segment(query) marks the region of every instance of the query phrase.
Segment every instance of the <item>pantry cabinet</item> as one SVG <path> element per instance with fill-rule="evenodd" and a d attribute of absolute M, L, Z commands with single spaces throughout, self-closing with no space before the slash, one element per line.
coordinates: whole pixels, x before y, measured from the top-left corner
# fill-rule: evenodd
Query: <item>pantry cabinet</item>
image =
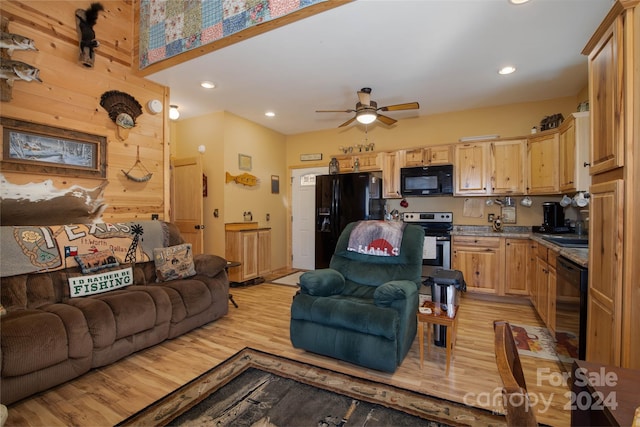
<path fill-rule="evenodd" d="M 229 269 L 229 281 L 241 283 L 260 277 L 270 272 L 271 266 L 271 232 L 269 228 L 250 228 L 248 229 L 227 229 L 225 232 L 225 258 L 230 261 L 237 261 L 242 265 Z"/>
<path fill-rule="evenodd" d="M 591 196 L 589 210 L 589 277 L 586 352 L 587 361 L 636 369 L 640 369 L 640 284 L 638 280 L 640 276 L 640 214 L 640 155 L 640 123 L 637 118 L 640 107 L 640 42 L 640 11 L 637 1 L 618 0 L 614 2 L 610 11 L 582 51 L 588 58 L 591 125 Z"/>
<path fill-rule="evenodd" d="M 528 183 L 527 193 L 531 195 L 542 194 L 555 194 L 559 193 L 559 136 L 557 131 L 548 131 L 541 135 L 529 138 L 527 155 Z"/>
<path fill-rule="evenodd" d="M 503 295 L 504 269 L 504 239 L 497 237 L 453 236 L 452 243 L 452 268 L 461 271 L 467 285 L 467 291 L 486 294 Z"/>

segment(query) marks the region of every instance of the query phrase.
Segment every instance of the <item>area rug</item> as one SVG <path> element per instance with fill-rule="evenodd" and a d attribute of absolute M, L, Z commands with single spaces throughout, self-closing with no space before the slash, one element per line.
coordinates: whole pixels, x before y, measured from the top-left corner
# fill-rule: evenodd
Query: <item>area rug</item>
<path fill-rule="evenodd" d="M 219 365 L 123 421 L 118 426 L 162 426 L 166 425 L 185 426 L 314 426 L 374 425 L 473 426 L 506 425 L 505 417 L 489 411 L 375 382 L 343 374 L 249 348 L 245 348 Z"/>
<path fill-rule="evenodd" d="M 558 356 L 555 347 L 555 342 L 551 334 L 547 328 L 527 325 L 510 324 L 519 354 L 549 360 L 558 360 Z"/>
<path fill-rule="evenodd" d="M 291 286 L 295 286 L 295 287 L 299 286 L 300 276 L 306 271 L 299 271 L 294 273 L 293 273 L 277 279 L 276 280 L 272 280 L 271 283 L 286 285 Z"/>

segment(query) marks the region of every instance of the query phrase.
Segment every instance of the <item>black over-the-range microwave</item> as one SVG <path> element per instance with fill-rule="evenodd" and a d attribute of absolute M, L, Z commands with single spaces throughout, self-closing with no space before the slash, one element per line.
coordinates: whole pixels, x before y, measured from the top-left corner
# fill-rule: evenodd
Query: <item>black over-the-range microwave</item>
<path fill-rule="evenodd" d="M 453 195 L 453 165 L 438 165 L 436 166 L 425 166 L 401 168 L 401 194 L 404 196 L 422 196 Z"/>

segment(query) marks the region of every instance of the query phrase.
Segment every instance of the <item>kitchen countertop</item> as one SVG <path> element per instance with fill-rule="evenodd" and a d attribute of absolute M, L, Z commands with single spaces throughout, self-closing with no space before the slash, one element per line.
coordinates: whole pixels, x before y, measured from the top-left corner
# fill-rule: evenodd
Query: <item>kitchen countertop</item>
<path fill-rule="evenodd" d="M 542 238 L 550 235 L 531 232 L 531 227 L 517 226 L 503 226 L 503 230 L 499 232 L 494 232 L 490 226 L 474 226 L 456 225 L 451 232 L 451 236 L 467 236 L 490 237 L 517 238 L 529 238 L 555 251 L 558 255 L 563 256 L 568 259 L 583 267 L 588 267 L 588 248 L 572 248 L 562 247 L 547 241 Z M 577 235 L 571 234 L 563 234 L 563 236 L 572 237 L 577 237 Z"/>

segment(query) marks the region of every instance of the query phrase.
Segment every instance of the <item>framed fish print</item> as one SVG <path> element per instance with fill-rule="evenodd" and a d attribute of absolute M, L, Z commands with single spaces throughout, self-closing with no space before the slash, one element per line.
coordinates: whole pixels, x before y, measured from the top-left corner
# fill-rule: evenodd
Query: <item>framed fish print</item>
<path fill-rule="evenodd" d="M 238 159 L 239 169 L 242 170 L 251 171 L 252 169 L 252 157 L 244 154 L 240 154 L 238 155 Z"/>
<path fill-rule="evenodd" d="M 8 171 L 54 175 L 62 175 L 102 179 L 106 178 L 106 136 L 97 135 L 8 118 L 1 116 L 0 121 L 2 137 L 2 158 L 0 162 L 3 170 Z"/>

